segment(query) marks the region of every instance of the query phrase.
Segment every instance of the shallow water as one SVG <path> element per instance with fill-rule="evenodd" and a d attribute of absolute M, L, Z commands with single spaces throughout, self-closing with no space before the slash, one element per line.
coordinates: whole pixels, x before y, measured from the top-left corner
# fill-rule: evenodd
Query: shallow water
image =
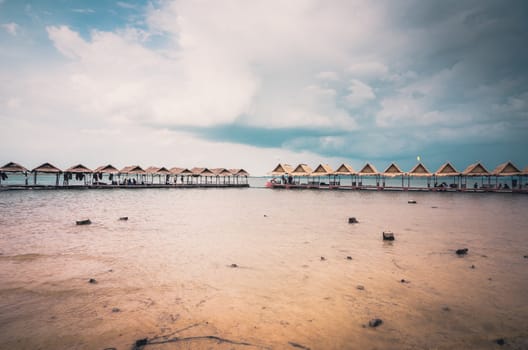
<path fill-rule="evenodd" d="M 411 349 L 496 348 L 495 339 L 505 338 L 507 348 L 528 348 L 528 294 L 528 255 L 526 211 L 528 196 L 503 194 L 426 193 L 346 191 L 287 191 L 251 188 L 247 189 L 165 189 L 50 191 L 0 191 L 0 349 L 131 349 L 137 339 L 148 338 L 151 342 L 190 337 L 212 336 L 245 344 L 219 343 L 215 338 L 196 338 L 144 347 L 148 349 L 260 348 L 265 349 L 371 349 L 398 348 Z M 381 231 L 392 230 L 397 238 L 394 242 L 382 242 Z M 367 327 L 369 320 L 378 316 L 384 323 L 376 328 Z M 77 226 L 74 221 L 86 218 L 93 220 L 90 226 Z M 469 255 L 459 258 L 453 250 L 468 247 Z M 347 224 L 350 216 L 358 217 L 360 224 Z M 97 284 L 87 283 L 90 278 L 97 279 Z M 128 215 L 129 221 L 117 220 Z M 418 204 L 407 204 L 411 198 Z"/>

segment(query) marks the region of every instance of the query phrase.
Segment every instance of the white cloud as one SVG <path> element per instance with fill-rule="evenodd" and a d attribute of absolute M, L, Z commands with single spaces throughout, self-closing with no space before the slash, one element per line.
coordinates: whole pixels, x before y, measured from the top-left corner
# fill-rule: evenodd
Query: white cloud
<path fill-rule="evenodd" d="M 20 26 L 16 23 L 12 22 L 8 23 L 5 23 L 1 25 L 2 28 L 7 31 L 10 35 L 14 36 L 18 36 L 17 35 L 19 27 Z"/>
<path fill-rule="evenodd" d="M 354 77 L 365 78 L 379 78 L 385 76 L 389 71 L 386 65 L 380 62 L 376 61 L 367 61 L 363 62 L 356 62 L 349 65 L 345 71 Z"/>
<path fill-rule="evenodd" d="M 349 94 L 345 97 L 350 107 L 358 107 L 370 100 L 372 100 L 376 97 L 372 88 L 368 85 L 358 80 L 353 79 L 350 86 L 348 88 Z"/>
<path fill-rule="evenodd" d="M 95 13 L 95 10 L 88 8 L 75 8 L 77 9 L 72 9 L 72 12 L 87 14 Z"/>

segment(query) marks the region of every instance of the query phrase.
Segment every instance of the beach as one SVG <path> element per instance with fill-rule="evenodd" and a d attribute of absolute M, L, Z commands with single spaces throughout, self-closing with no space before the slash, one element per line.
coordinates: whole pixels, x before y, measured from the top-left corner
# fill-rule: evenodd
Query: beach
<path fill-rule="evenodd" d="M 528 288 L 528 253 L 526 212 L 528 196 L 512 194 L 349 191 L 287 191 L 256 187 L 236 189 L 179 189 L 11 191 L 0 193 L 0 349 L 133 349 L 136 344 L 147 349 L 494 349 L 500 347 L 518 349 L 528 348 L 528 305 L 525 293 Z M 393 231 L 395 241 L 382 241 L 382 231 Z M 378 317 L 383 322 L 376 327 L 369 326 L 369 321 Z M 75 225 L 81 219 L 91 219 L 91 225 Z M 456 255 L 456 249 L 468 248 L 468 254 Z M 358 224 L 348 224 L 349 217 L 357 217 Z"/>

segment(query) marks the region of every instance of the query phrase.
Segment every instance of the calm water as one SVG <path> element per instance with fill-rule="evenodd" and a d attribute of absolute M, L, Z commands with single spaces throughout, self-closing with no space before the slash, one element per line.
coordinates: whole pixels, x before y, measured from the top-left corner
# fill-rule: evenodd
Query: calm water
<path fill-rule="evenodd" d="M 20 191 L 0 192 L 0 349 L 131 349 L 137 339 L 146 338 L 156 341 L 178 337 L 215 336 L 250 345 L 216 343 L 214 339 L 197 338 L 177 343 L 150 345 L 144 349 L 297 349 L 301 346 L 312 349 L 497 349 L 494 339 L 505 338 L 507 348 L 528 348 L 528 258 L 527 195 L 442 193 L 403 193 L 328 191 L 286 191 L 252 188 L 248 189 L 168 189 L 76 191 Z M 382 230 L 393 230 L 397 239 L 391 243 L 381 241 Z M 384 323 L 377 328 L 368 328 L 368 321 L 378 316 Z M 467 257 L 456 257 L 455 248 L 470 248 Z M 94 224 L 78 227 L 74 221 L 89 217 Z M 356 216 L 361 223 L 353 225 L 347 223 L 349 216 Z M 412 198 L 419 203 L 406 204 Z M 129 221 L 117 220 L 128 215 Z M 87 283 L 93 277 L 98 283 Z"/>

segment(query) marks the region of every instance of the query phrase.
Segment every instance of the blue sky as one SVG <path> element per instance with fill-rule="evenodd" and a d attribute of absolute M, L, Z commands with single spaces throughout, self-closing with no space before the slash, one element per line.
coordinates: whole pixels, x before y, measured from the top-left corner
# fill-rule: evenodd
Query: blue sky
<path fill-rule="evenodd" d="M 0 162 L 16 161 L 30 168 L 48 160 L 63 168 L 81 162 L 94 168 L 104 163 L 173 166 L 242 167 L 257 175 L 266 174 L 277 162 L 339 165 L 345 161 L 358 169 L 369 160 L 381 170 L 394 161 L 408 171 L 415 163 L 418 155 L 432 171 L 449 159 L 459 168 L 480 160 L 489 168 L 511 159 L 520 167 L 528 166 L 528 8 L 526 1 L 315 1 L 88 1 L 54 0 L 44 1 L 0 0 Z"/>

